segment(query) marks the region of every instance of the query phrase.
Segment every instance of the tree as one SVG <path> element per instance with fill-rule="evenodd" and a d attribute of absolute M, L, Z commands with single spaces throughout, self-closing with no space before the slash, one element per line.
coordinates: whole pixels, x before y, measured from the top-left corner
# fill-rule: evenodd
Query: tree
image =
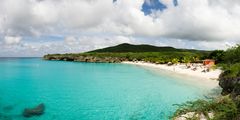
<path fill-rule="evenodd" d="M 219 63 L 223 61 L 224 53 L 224 51 L 222 50 L 214 50 L 216 51 L 211 52 L 208 57 L 208 58 L 213 59 L 217 62 Z"/>
<path fill-rule="evenodd" d="M 178 58 L 174 58 L 173 60 L 172 58 L 172 63 L 175 64 L 179 63 L 179 59 Z"/>
<path fill-rule="evenodd" d="M 229 64 L 240 62 L 240 56 L 239 58 L 240 54 L 240 45 L 235 46 L 237 47 L 233 47 L 227 50 L 224 55 L 223 59 L 225 63 L 231 63 Z"/>
<path fill-rule="evenodd" d="M 187 64 L 188 63 L 192 62 L 191 61 L 190 57 L 185 56 L 184 58 L 183 56 L 182 62 Z"/>

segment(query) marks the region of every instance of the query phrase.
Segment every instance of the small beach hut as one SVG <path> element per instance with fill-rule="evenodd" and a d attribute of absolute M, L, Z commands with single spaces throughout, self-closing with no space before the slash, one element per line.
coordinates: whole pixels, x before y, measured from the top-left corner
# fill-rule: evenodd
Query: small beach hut
<path fill-rule="evenodd" d="M 211 59 L 207 59 L 203 60 L 203 65 L 207 66 L 211 66 L 215 65 L 215 60 Z"/>

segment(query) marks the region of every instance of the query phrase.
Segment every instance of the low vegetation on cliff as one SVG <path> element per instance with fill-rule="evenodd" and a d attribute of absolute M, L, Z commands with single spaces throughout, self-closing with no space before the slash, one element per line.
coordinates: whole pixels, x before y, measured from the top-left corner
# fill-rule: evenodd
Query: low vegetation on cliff
<path fill-rule="evenodd" d="M 184 116 L 186 119 L 193 120 L 200 120 L 204 118 L 210 120 L 237 120 L 238 116 L 239 118 L 239 113 L 237 104 L 231 99 L 228 97 L 219 97 L 221 98 L 217 98 L 209 100 L 202 100 L 190 101 L 178 106 L 179 108 L 175 113 L 172 118 L 175 119 L 179 118 Z M 190 113 L 192 114 L 189 114 Z"/>

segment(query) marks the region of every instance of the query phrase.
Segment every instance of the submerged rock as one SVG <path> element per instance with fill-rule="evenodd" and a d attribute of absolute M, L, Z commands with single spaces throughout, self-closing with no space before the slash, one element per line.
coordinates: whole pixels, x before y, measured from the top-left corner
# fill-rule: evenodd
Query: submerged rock
<path fill-rule="evenodd" d="M 12 120 L 12 117 L 10 116 L 5 115 L 1 113 L 0 114 L 0 120 Z"/>
<path fill-rule="evenodd" d="M 10 111 L 14 109 L 14 106 L 13 105 L 9 105 L 4 107 L 3 106 L 3 111 Z"/>
<path fill-rule="evenodd" d="M 29 117 L 42 115 L 43 114 L 45 109 L 45 105 L 42 103 L 40 104 L 34 108 L 28 108 L 24 109 L 23 114 L 24 117 Z"/>

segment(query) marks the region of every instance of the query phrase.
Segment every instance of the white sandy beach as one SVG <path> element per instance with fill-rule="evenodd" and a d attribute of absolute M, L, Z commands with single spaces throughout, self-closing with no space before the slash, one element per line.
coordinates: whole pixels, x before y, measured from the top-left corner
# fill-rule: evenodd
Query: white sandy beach
<path fill-rule="evenodd" d="M 202 80 L 200 81 L 195 81 L 198 82 L 201 84 L 209 86 L 212 88 L 218 86 L 218 82 L 217 80 L 222 71 L 219 69 L 211 70 L 208 72 L 202 72 L 205 68 L 200 64 L 196 64 L 194 65 L 198 66 L 196 70 L 191 70 L 194 68 L 187 68 L 185 64 L 181 64 L 168 66 L 167 64 L 157 64 L 151 63 L 140 61 L 136 62 L 132 62 L 126 61 L 121 63 L 128 64 L 137 65 L 139 66 L 151 68 L 167 71 L 175 73 L 179 75 L 183 75 L 187 77 L 187 76 L 197 78 Z"/>

